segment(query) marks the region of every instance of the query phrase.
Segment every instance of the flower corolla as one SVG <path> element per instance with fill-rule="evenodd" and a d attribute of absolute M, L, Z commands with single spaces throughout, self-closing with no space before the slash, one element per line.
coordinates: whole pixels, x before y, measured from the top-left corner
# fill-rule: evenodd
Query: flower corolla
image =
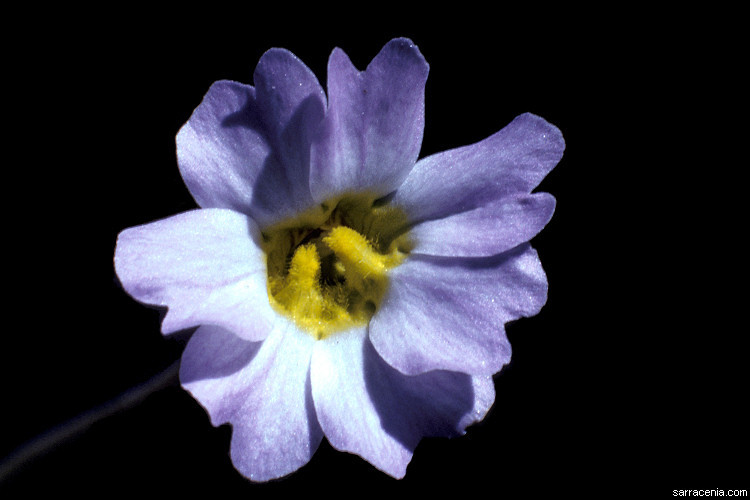
<path fill-rule="evenodd" d="M 125 291 L 140 302 L 168 308 L 161 327 L 164 335 L 197 326 L 181 356 L 180 383 L 205 407 L 214 425 L 232 424 L 231 459 L 241 473 L 257 482 L 285 476 L 308 462 L 324 436 L 335 449 L 357 454 L 387 474 L 402 478 L 419 440 L 426 436 L 457 436 L 485 416 L 496 398 L 492 377 L 508 362 L 512 353 L 503 324 L 538 313 L 547 299 L 547 280 L 536 252 L 527 242 L 549 222 L 556 202 L 550 194 L 531 192 L 561 158 L 565 144 L 558 129 L 536 115 L 524 114 L 481 142 L 419 159 L 424 127 L 424 90 L 429 68 L 418 48 L 407 38 L 388 42 L 363 72 L 356 69 L 342 49 L 334 49 L 328 61 L 327 94 L 309 68 L 287 50 L 271 49 L 262 56 L 253 75 L 254 86 L 228 81 L 215 82 L 176 137 L 178 170 L 200 208 L 120 232 L 115 248 L 115 270 Z"/>

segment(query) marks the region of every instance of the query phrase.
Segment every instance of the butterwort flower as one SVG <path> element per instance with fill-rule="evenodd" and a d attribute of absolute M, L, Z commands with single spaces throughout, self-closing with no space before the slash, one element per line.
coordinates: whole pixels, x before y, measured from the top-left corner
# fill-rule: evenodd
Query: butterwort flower
<path fill-rule="evenodd" d="M 364 71 L 358 71 L 341 49 L 334 49 L 328 61 L 327 95 L 310 69 L 286 49 L 271 49 L 262 56 L 253 75 L 254 86 L 228 81 L 215 82 L 176 137 L 179 172 L 200 208 L 121 232 L 113 261 L 124 290 L 143 303 L 168 307 L 161 327 L 164 335 L 197 326 L 185 349 L 180 367 L 180 383 L 205 407 L 214 425 L 232 424 L 231 459 L 241 474 L 258 481 L 282 477 L 308 462 L 324 436 L 335 449 L 357 454 L 391 476 L 403 477 L 419 440 L 426 436 L 457 436 L 485 416 L 495 399 L 492 376 L 508 362 L 512 352 L 503 327 L 506 322 L 538 313 L 547 297 L 547 279 L 536 253 L 527 242 L 550 221 L 556 200 L 549 194 L 531 192 L 560 159 L 565 145 L 559 130 L 538 116 L 526 113 L 479 143 L 418 159 L 424 128 L 424 89 L 429 67 L 418 48 L 408 39 L 395 39 L 386 44 Z"/>

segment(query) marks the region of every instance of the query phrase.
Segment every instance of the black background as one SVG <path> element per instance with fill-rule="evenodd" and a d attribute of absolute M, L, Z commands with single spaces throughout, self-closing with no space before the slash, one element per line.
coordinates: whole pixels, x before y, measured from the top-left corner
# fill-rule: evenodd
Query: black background
<path fill-rule="evenodd" d="M 16 468 L 0 487 L 11 499 L 43 491 L 104 495 L 123 490 L 174 493 L 212 492 L 219 498 L 314 494 L 411 493 L 452 490 L 511 498 L 569 491 L 579 497 L 610 497 L 623 493 L 671 495 L 673 489 L 747 488 L 747 444 L 746 417 L 737 390 L 746 386 L 747 372 L 736 344 L 737 329 L 727 330 L 716 317 L 706 322 L 686 291 L 707 268 L 684 256 L 683 231 L 702 225 L 692 204 L 672 204 L 685 170 L 661 157 L 663 150 L 680 148 L 673 135 L 684 110 L 674 83 L 693 73 L 701 47 L 699 34 L 664 32 L 668 18 L 610 12 L 485 12 L 481 10 L 407 14 L 400 6 L 304 12 L 290 6 L 275 12 L 223 9 L 209 4 L 194 12 L 51 12 L 17 39 L 8 57 L 16 70 L 6 78 L 6 147 L 16 155 L 5 164 L 5 195 L 6 317 L 0 372 L 3 381 L 0 456 L 5 456 L 41 433 L 142 383 L 180 357 L 185 338 L 164 338 L 159 332 L 161 312 L 136 303 L 119 288 L 111 262 L 118 231 L 196 207 L 177 170 L 173 138 L 214 80 L 229 79 L 250 83 L 257 59 L 271 46 L 287 47 L 309 65 L 324 85 L 328 54 L 339 45 L 361 70 L 391 37 L 407 36 L 417 44 L 431 66 L 426 93 L 426 128 L 421 156 L 482 140 L 528 110 L 560 127 L 568 145 L 562 161 L 538 188 L 557 197 L 557 214 L 533 243 L 550 278 L 549 302 L 538 316 L 513 323 L 507 329 L 514 350 L 512 362 L 495 377 L 497 400 L 488 416 L 459 439 L 423 439 L 403 480 L 393 480 L 356 456 L 334 451 L 325 441 L 309 464 L 285 479 L 254 485 L 235 472 L 228 457 L 229 427 L 213 428 L 201 406 L 177 385 L 157 392 L 140 404 L 95 424 L 85 433 Z"/>

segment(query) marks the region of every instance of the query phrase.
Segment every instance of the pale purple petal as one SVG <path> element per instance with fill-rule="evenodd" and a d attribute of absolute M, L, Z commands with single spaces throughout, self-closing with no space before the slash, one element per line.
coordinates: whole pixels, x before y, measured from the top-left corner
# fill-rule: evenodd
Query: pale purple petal
<path fill-rule="evenodd" d="M 207 409 L 213 425 L 232 424 L 231 457 L 234 465 L 242 474 L 258 482 L 280 477 L 295 471 L 309 461 L 322 439 L 322 432 L 317 422 L 312 401 L 309 373 L 310 360 L 314 342 L 312 337 L 301 332 L 281 319 L 274 332 L 263 342 L 246 342 L 227 331 L 214 327 L 201 327 L 193 334 L 183 354 L 180 371 L 181 384 Z"/>
<path fill-rule="evenodd" d="M 211 86 L 200 104 L 194 111 L 187 123 L 178 132 L 176 140 L 178 165 L 185 184 L 198 205 L 205 208 L 228 208 L 249 214 L 253 195 L 253 187 L 271 150 L 257 105 L 255 89 L 251 86 L 229 81 L 218 81 Z"/>
<path fill-rule="evenodd" d="M 177 136 L 177 154 L 181 173 L 189 190 L 200 206 L 231 208 L 251 215 L 263 226 L 267 225 L 306 209 L 313 204 L 309 189 L 310 143 L 319 130 L 325 110 L 325 95 L 313 73 L 294 55 L 284 49 L 271 49 L 263 55 L 254 73 L 255 87 L 222 80 L 214 84 Z"/>
<path fill-rule="evenodd" d="M 266 337 L 275 314 L 269 303 L 266 285 L 267 277 L 264 254 L 258 245 L 260 236 L 256 224 L 247 216 L 227 209 L 201 209 L 187 212 L 148 224 L 127 229 L 118 236 L 114 260 L 116 273 L 125 290 L 136 299 L 144 303 L 169 307 L 161 328 L 165 334 L 202 324 L 217 324 L 248 340 L 260 340 Z"/>
<path fill-rule="evenodd" d="M 489 256 L 501 253 L 529 240 L 542 230 L 552 217 L 555 205 L 554 197 L 546 193 L 537 193 L 506 196 L 477 208 L 438 219 L 424 221 L 415 225 L 409 232 L 409 236 L 415 246 L 412 253 L 448 256 Z"/>
<path fill-rule="evenodd" d="M 277 141 L 295 118 L 301 105 L 306 101 L 315 102 L 321 113 L 321 120 L 326 104 L 326 98 L 323 90 L 313 72 L 298 58 L 287 49 L 275 48 L 265 52 L 257 64 L 253 77 L 260 109 L 266 120 L 266 127 L 272 140 Z M 283 155 L 296 153 L 291 151 L 281 151 L 283 147 L 278 149 Z"/>
<path fill-rule="evenodd" d="M 419 160 L 395 195 L 391 202 L 404 208 L 412 221 L 441 218 L 445 216 L 470 210 L 510 195 L 530 193 L 559 161 L 562 156 L 565 145 L 560 131 L 540 117 L 530 114 L 524 114 L 517 117 L 503 129 L 479 143 L 439 153 Z"/>
<path fill-rule="evenodd" d="M 490 376 L 472 377 L 467 374 L 437 371 L 416 376 L 406 376 L 395 370 L 382 360 L 368 340 L 365 329 L 332 336 L 317 343 L 314 349 L 311 368 L 313 397 L 320 424 L 329 442 L 337 449 L 358 454 L 379 469 L 397 478 L 403 477 L 414 450 L 422 437 L 431 436 L 453 437 L 463 434 L 466 426 L 483 418 L 494 401 L 494 389 Z"/>
<path fill-rule="evenodd" d="M 326 107 L 325 93 L 311 70 L 291 52 L 278 48 L 267 51 L 260 60 L 254 73 L 257 102 L 265 127 L 267 139 L 272 146 L 273 156 L 267 160 L 255 186 L 256 195 L 253 200 L 252 213 L 261 226 L 275 222 L 309 208 L 314 204 L 309 190 L 310 166 L 310 146 L 313 139 L 319 134 Z"/>
<path fill-rule="evenodd" d="M 335 195 L 351 191 L 365 191 L 379 195 L 388 194 L 398 187 L 416 162 L 421 146 L 424 124 L 424 89 L 429 67 L 418 48 L 408 39 L 396 39 L 389 42 L 372 61 L 364 72 L 358 72 L 342 49 L 335 49 L 330 56 L 328 67 L 328 86 L 329 105 L 321 139 L 314 147 L 310 187 L 316 201 L 321 202 Z"/>
<path fill-rule="evenodd" d="M 370 337 L 377 351 L 390 365 L 407 374 L 417 374 L 432 370 L 450 370 L 475 374 L 492 374 L 497 372 L 510 360 L 511 348 L 504 331 L 504 323 L 518 318 L 537 314 L 546 301 L 547 291 L 546 277 L 536 253 L 529 245 L 525 244 L 497 256 L 478 258 L 456 258 L 415 255 L 389 272 L 389 291 L 370 323 Z"/>

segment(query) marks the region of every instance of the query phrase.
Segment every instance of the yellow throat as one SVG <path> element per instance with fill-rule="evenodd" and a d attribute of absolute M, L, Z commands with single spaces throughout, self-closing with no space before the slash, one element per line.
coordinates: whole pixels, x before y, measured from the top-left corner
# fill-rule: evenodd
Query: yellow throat
<path fill-rule="evenodd" d="M 399 265 L 405 259 L 411 248 L 407 233 L 407 220 L 403 211 L 365 194 L 344 196 L 310 210 L 290 221 L 285 221 L 263 230 L 263 244 L 267 262 L 269 299 L 275 309 L 291 319 L 304 330 L 318 339 L 323 339 L 334 333 L 367 324 L 380 305 L 388 286 L 387 271 Z"/>

